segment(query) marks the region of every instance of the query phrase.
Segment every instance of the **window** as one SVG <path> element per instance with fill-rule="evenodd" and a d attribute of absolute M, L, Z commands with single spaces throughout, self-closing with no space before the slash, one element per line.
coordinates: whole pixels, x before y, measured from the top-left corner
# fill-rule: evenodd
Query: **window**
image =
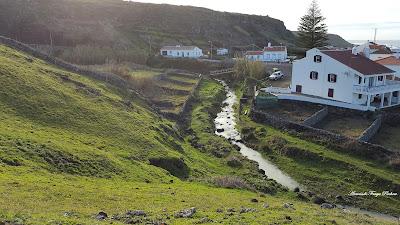
<path fill-rule="evenodd" d="M 362 99 L 362 94 L 358 94 L 358 99 Z"/>
<path fill-rule="evenodd" d="M 310 72 L 310 79 L 315 80 L 319 79 L 318 78 L 318 72 L 314 71 Z"/>
<path fill-rule="evenodd" d="M 359 77 L 358 85 L 359 84 L 363 83 L 362 82 L 362 77 Z"/>
<path fill-rule="evenodd" d="M 378 79 L 378 81 L 383 81 L 384 76 L 379 76 Z"/>
<path fill-rule="evenodd" d="M 314 58 L 314 62 L 318 63 L 322 62 L 322 56 L 318 55 L 315 55 Z"/>
<path fill-rule="evenodd" d="M 337 79 L 337 75 L 335 74 L 328 74 L 328 82 L 332 83 L 336 83 Z"/>
<path fill-rule="evenodd" d="M 393 97 L 398 97 L 399 96 L 399 92 L 398 91 L 394 91 L 396 92 L 393 92 Z"/>
<path fill-rule="evenodd" d="M 334 96 L 334 89 L 329 89 L 328 92 L 328 97 L 329 97 L 333 98 Z"/>
<path fill-rule="evenodd" d="M 165 56 L 167 55 L 167 51 L 162 51 L 162 55 Z"/>
<path fill-rule="evenodd" d="M 187 52 L 187 56 L 189 56 L 189 52 Z"/>
<path fill-rule="evenodd" d="M 297 93 L 301 93 L 302 91 L 302 86 L 300 85 L 296 85 L 296 91 Z"/>

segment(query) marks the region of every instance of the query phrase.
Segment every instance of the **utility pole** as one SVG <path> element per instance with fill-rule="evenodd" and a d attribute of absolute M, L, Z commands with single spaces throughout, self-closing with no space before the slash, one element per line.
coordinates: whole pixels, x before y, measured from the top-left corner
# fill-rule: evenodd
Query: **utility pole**
<path fill-rule="evenodd" d="M 213 45 L 212 41 L 209 41 L 210 45 L 210 58 L 212 61 L 213 55 Z"/>
<path fill-rule="evenodd" d="M 376 42 L 377 32 L 377 28 L 375 28 L 374 41 L 375 44 Z"/>

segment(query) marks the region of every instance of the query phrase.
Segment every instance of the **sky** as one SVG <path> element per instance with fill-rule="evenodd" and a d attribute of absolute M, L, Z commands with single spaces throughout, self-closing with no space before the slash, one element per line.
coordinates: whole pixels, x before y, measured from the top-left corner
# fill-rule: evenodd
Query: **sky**
<path fill-rule="evenodd" d="M 381 0 L 377 1 L 367 0 L 318 0 L 322 13 L 326 18 L 326 23 L 328 26 L 328 32 L 338 34 L 347 40 L 373 40 L 374 36 L 374 29 L 377 28 L 377 40 L 400 40 L 400 0 Z M 300 18 L 305 14 L 312 0 L 240 0 L 145 0 L 135 0 L 140 2 L 157 3 L 164 3 L 178 5 L 190 5 L 208 8 L 219 11 L 234 12 L 259 15 L 266 15 L 283 21 L 288 29 L 293 30 L 297 30 Z"/>

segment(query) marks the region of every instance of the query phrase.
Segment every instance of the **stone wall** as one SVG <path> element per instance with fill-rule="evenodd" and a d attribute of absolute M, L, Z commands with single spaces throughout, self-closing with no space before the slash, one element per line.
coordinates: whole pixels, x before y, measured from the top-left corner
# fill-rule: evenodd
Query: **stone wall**
<path fill-rule="evenodd" d="M 306 119 L 303 123 L 303 125 L 309 126 L 313 126 L 320 122 L 329 114 L 329 110 L 328 107 L 324 107 L 324 108 L 314 114 L 310 117 Z"/>
<path fill-rule="evenodd" d="M 383 119 L 382 120 L 383 116 L 382 115 L 378 115 L 376 119 L 371 125 L 371 126 L 364 131 L 360 136 L 358 139 L 358 140 L 363 142 L 367 142 L 375 136 L 381 127 Z"/>
<path fill-rule="evenodd" d="M 191 109 L 191 105 L 195 100 L 195 94 L 201 83 L 203 79 L 203 78 L 201 75 L 200 78 L 198 82 L 196 83 L 191 92 L 188 98 L 183 105 L 181 110 L 177 119 L 178 122 L 183 122 L 188 113 Z"/>
<path fill-rule="evenodd" d="M 390 156 L 394 154 L 394 152 L 385 148 L 382 146 L 360 141 L 341 135 L 336 134 L 325 130 L 315 128 L 302 124 L 297 123 L 279 118 L 271 115 L 267 113 L 257 110 L 253 107 L 250 115 L 253 120 L 257 122 L 266 124 L 278 129 L 285 131 L 289 133 L 302 139 L 308 140 L 335 150 L 352 154 L 355 154 L 366 158 L 373 159 L 381 159 L 386 162 Z"/>

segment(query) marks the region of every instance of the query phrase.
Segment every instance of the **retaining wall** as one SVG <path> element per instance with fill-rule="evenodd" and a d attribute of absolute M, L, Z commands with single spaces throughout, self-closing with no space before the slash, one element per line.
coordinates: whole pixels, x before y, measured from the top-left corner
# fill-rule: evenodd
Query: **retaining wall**
<path fill-rule="evenodd" d="M 367 142 L 375 136 L 381 127 L 383 119 L 383 116 L 379 114 L 375 121 L 371 124 L 371 126 L 364 131 L 360 136 L 358 139 L 358 140 L 363 142 Z"/>
<path fill-rule="evenodd" d="M 258 110 L 253 107 L 250 114 L 252 119 L 257 122 L 266 124 L 278 129 L 286 131 L 292 135 L 311 141 L 315 143 L 323 145 L 336 150 L 352 154 L 356 154 L 363 157 L 371 159 L 381 159 L 385 161 L 392 155 L 394 154 L 394 152 L 379 145 L 375 145 L 370 143 L 364 142 L 359 141 L 345 136 L 336 134 L 325 130 L 315 128 L 302 124 L 297 123 L 279 118 Z"/>
<path fill-rule="evenodd" d="M 329 110 L 328 107 L 324 107 L 323 109 L 317 112 L 313 115 L 307 119 L 303 122 L 303 125 L 309 126 L 313 126 L 320 122 L 329 114 Z"/>

